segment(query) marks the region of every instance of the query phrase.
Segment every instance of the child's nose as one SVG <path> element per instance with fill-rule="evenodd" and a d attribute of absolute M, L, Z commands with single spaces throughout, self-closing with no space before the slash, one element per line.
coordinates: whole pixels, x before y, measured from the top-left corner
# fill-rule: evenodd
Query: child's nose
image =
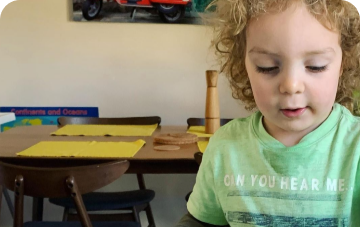
<path fill-rule="evenodd" d="M 302 81 L 298 78 L 295 76 L 285 76 L 285 78 L 281 81 L 279 89 L 281 93 L 286 94 L 296 94 L 303 93 L 305 88 L 303 81 Z"/>

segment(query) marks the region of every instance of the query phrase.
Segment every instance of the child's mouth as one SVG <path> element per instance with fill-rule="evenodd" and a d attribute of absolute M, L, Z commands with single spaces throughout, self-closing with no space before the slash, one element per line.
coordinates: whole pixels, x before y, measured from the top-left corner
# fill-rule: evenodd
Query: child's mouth
<path fill-rule="evenodd" d="M 290 109 L 281 109 L 281 111 L 285 116 L 290 118 L 295 117 L 301 116 L 305 111 L 306 109 L 306 107 L 302 108 Z"/>

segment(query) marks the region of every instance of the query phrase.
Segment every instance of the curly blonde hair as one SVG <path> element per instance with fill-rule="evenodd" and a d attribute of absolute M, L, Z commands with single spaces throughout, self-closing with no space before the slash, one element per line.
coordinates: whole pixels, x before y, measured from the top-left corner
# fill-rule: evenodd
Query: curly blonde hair
<path fill-rule="evenodd" d="M 339 32 L 339 40 L 343 55 L 342 62 L 342 75 L 339 80 L 336 101 L 345 105 L 353 101 L 353 90 L 358 88 L 360 72 L 360 25 L 359 14 L 356 8 L 349 2 L 342 0 L 215 0 L 207 7 L 210 17 L 210 23 L 214 30 L 214 37 L 212 41 L 212 46 L 216 48 L 216 53 L 221 67 L 220 71 L 226 75 L 230 83 L 233 97 L 240 100 L 244 103 L 247 110 L 253 110 L 256 106 L 247 72 L 245 67 L 246 35 L 246 29 L 250 20 L 266 13 L 273 12 L 282 12 L 295 2 L 302 3 L 306 5 L 309 12 L 322 24 L 330 30 Z"/>

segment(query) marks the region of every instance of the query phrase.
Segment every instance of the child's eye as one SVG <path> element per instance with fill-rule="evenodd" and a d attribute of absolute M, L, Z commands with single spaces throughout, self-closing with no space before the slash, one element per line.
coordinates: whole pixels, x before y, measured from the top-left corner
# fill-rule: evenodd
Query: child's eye
<path fill-rule="evenodd" d="M 258 73 L 269 74 L 273 73 L 279 68 L 277 67 L 267 67 L 269 68 L 259 67 L 257 65 L 256 70 Z"/>
<path fill-rule="evenodd" d="M 327 68 L 327 66 L 318 67 L 314 66 L 307 66 L 309 67 L 305 67 L 312 71 L 316 73 L 325 71 Z"/>

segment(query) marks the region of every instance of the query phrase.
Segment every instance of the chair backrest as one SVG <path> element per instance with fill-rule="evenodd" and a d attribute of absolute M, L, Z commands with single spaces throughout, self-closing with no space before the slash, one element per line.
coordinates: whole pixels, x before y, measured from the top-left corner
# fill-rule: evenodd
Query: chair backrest
<path fill-rule="evenodd" d="M 67 178 L 71 176 L 74 177 L 77 183 L 80 193 L 83 194 L 96 190 L 109 184 L 119 178 L 123 174 L 125 173 L 129 166 L 129 161 L 120 161 L 95 164 L 73 167 L 58 167 L 54 168 L 50 167 L 44 167 L 32 166 L 31 163 L 27 165 L 21 165 L 15 164 L 10 160 L 4 160 L 0 162 L 0 184 L 13 191 L 15 188 L 14 181 L 17 176 L 22 176 L 24 180 L 24 195 L 36 197 L 62 197 L 69 196 L 65 182 Z"/>
<path fill-rule="evenodd" d="M 199 166 L 201 164 L 202 160 L 203 153 L 201 152 L 196 152 L 194 155 L 195 160 Z"/>
<path fill-rule="evenodd" d="M 74 167 L 59 167 L 55 168 L 31 166 L 31 163 L 27 165 L 17 165 L 12 160 L 0 161 L 0 185 L 4 185 L 7 188 L 14 191 L 15 199 L 15 208 L 14 227 L 23 227 L 23 207 L 24 195 L 36 197 L 61 197 L 70 196 L 73 200 L 82 225 L 88 227 L 92 226 L 83 203 L 81 195 L 96 190 L 105 186 L 119 178 L 129 167 L 129 161 L 119 161 Z"/>
<path fill-rule="evenodd" d="M 187 121 L 188 127 L 193 126 L 204 126 L 205 124 L 205 118 L 188 118 Z M 220 121 L 220 125 L 222 126 L 234 119 L 226 118 L 221 118 Z"/>
<path fill-rule="evenodd" d="M 145 117 L 135 117 L 113 118 L 108 118 L 86 117 L 59 117 L 58 120 L 58 125 L 63 126 L 69 124 L 90 124 L 111 125 L 149 125 L 156 124 L 160 125 L 162 119 L 158 116 L 147 116 Z"/>

